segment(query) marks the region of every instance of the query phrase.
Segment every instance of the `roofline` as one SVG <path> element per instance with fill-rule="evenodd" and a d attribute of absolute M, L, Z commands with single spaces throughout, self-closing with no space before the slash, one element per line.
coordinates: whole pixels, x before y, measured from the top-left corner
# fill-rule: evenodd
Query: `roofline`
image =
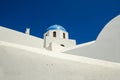
<path fill-rule="evenodd" d="M 96 42 L 96 40 L 95 40 L 93 41 L 92 41 L 80 44 L 73 47 L 67 48 L 61 51 L 63 52 L 74 49 L 80 47 L 78 48 L 90 45 Z"/>

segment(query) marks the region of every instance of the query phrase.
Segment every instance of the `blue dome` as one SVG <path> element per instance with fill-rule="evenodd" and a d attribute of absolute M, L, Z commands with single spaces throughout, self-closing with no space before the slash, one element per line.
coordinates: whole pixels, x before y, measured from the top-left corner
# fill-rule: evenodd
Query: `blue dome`
<path fill-rule="evenodd" d="M 49 31 L 50 30 L 61 30 L 66 31 L 65 28 L 60 25 L 54 25 L 50 26 L 47 30 Z"/>

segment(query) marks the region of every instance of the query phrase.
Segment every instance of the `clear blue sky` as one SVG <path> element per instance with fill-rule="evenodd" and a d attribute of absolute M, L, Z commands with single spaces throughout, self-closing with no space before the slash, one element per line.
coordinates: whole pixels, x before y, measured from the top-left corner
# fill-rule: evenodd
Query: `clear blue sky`
<path fill-rule="evenodd" d="M 120 14 L 120 0 L 0 0 L 0 25 L 9 28 L 19 31 L 24 32 L 26 27 L 30 27 L 31 29 L 31 35 L 43 38 L 43 34 L 49 26 L 56 24 L 62 25 L 69 33 L 70 34 L 70 38 L 75 39 L 76 39 L 78 44 L 85 42 L 91 41 L 96 39 L 99 33 L 106 24 L 109 21 L 116 16 Z"/>

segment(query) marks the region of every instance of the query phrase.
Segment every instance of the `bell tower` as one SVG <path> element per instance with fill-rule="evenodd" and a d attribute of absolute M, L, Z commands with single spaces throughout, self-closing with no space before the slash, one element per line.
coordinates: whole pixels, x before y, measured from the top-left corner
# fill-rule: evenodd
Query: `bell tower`
<path fill-rule="evenodd" d="M 71 40 L 69 39 L 69 35 L 65 28 L 59 25 L 54 25 L 50 26 L 47 30 L 47 31 L 44 35 L 44 48 L 46 48 L 46 49 L 54 51 L 54 50 L 57 51 L 58 51 L 64 48 L 71 47 L 76 45 L 76 41 L 75 40 Z"/>

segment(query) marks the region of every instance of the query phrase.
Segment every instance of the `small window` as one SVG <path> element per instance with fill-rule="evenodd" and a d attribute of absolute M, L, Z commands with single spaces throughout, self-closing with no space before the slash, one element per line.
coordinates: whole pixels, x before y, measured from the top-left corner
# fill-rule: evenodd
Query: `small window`
<path fill-rule="evenodd" d="M 63 37 L 65 40 L 65 33 L 63 33 Z"/>
<path fill-rule="evenodd" d="M 54 30 L 53 35 L 53 37 L 56 37 L 56 32 Z"/>
<path fill-rule="evenodd" d="M 62 44 L 59 44 L 63 47 L 66 47 Z"/>
<path fill-rule="evenodd" d="M 45 35 L 48 36 L 48 34 Z"/>

